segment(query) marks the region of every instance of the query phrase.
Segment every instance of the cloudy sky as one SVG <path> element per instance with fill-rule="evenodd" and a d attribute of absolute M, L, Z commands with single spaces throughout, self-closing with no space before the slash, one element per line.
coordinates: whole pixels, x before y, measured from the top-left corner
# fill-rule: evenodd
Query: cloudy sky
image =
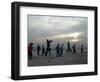
<path fill-rule="evenodd" d="M 61 43 L 66 44 L 67 44 L 67 41 L 70 41 L 71 43 L 82 44 L 87 45 L 87 35 L 88 29 L 87 31 L 88 25 L 87 26 L 88 22 L 88 18 L 86 17 L 76 17 L 60 16 L 50 16 L 34 15 L 28 15 L 27 19 L 28 23 L 28 43 L 31 42 L 35 43 L 33 44 L 38 44 L 38 42 L 41 46 L 42 45 L 46 44 L 46 39 L 50 39 L 53 40 L 52 45 L 56 45 L 58 43 L 63 44 Z"/>

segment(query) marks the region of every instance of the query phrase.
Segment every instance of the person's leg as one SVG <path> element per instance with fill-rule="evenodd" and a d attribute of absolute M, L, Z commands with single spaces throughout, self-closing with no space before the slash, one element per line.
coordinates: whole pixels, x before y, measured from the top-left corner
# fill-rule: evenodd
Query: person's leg
<path fill-rule="evenodd" d="M 44 53 L 46 52 L 42 51 L 42 56 L 46 54 Z"/>
<path fill-rule="evenodd" d="M 29 58 L 31 61 L 31 53 L 27 53 L 29 54 Z"/>
<path fill-rule="evenodd" d="M 38 50 L 37 52 L 38 57 L 39 55 Z"/>
<path fill-rule="evenodd" d="M 76 50 L 74 48 L 74 54 L 76 54 Z"/>
<path fill-rule="evenodd" d="M 61 54 L 60 56 L 62 56 L 62 51 Z"/>
<path fill-rule="evenodd" d="M 49 50 L 49 56 L 51 54 L 51 50 Z"/>
<path fill-rule="evenodd" d="M 48 50 L 47 49 L 49 48 L 46 48 L 45 56 L 47 56 L 47 52 Z"/>
<path fill-rule="evenodd" d="M 69 47 L 67 50 L 67 54 L 69 51 Z"/>
<path fill-rule="evenodd" d="M 43 52 L 42 50 L 42 55 L 40 56 L 43 56 Z"/>
<path fill-rule="evenodd" d="M 75 54 L 77 54 L 76 51 L 75 49 Z"/>
<path fill-rule="evenodd" d="M 38 56 L 39 54 L 40 50 L 39 52 L 38 50 Z"/>
<path fill-rule="evenodd" d="M 30 55 L 28 51 L 28 59 L 30 59 Z"/>
<path fill-rule="evenodd" d="M 68 54 L 68 50 L 67 48 L 67 52 Z"/>
<path fill-rule="evenodd" d="M 32 61 L 32 53 L 30 53 L 30 58 Z"/>
<path fill-rule="evenodd" d="M 63 54 L 63 50 L 61 50 L 61 57 Z"/>
<path fill-rule="evenodd" d="M 63 54 L 63 49 L 62 51 L 62 56 Z"/>
<path fill-rule="evenodd" d="M 37 56 L 38 54 L 38 49 L 37 51 Z"/>
<path fill-rule="evenodd" d="M 58 52 L 56 56 L 57 58 L 58 56 Z"/>
<path fill-rule="evenodd" d="M 56 57 L 58 57 L 58 51 L 55 52 L 57 53 Z"/>
<path fill-rule="evenodd" d="M 50 49 L 48 49 L 49 57 L 51 53 L 50 54 Z"/>
<path fill-rule="evenodd" d="M 31 61 L 31 55 L 29 53 L 29 58 Z"/>
<path fill-rule="evenodd" d="M 49 52 L 49 48 L 47 48 L 47 56 Z"/>
<path fill-rule="evenodd" d="M 72 51 L 73 55 L 74 53 L 74 48 Z"/>
<path fill-rule="evenodd" d="M 69 48 L 69 52 L 72 52 L 71 49 L 72 48 Z"/>
<path fill-rule="evenodd" d="M 59 52 L 59 58 L 61 55 L 60 50 Z"/>
<path fill-rule="evenodd" d="M 44 51 L 42 56 L 46 55 L 45 54 Z"/>

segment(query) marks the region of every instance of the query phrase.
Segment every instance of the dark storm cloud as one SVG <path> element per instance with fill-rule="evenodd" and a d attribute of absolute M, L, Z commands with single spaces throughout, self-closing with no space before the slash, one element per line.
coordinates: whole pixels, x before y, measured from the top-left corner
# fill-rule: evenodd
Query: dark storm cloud
<path fill-rule="evenodd" d="M 56 41 L 62 41 L 62 40 L 66 42 L 67 41 L 78 42 L 82 43 L 83 40 L 85 44 L 86 42 L 87 44 L 87 27 L 88 21 L 87 17 L 69 17 L 65 16 L 67 17 L 57 16 L 44 16 L 28 15 L 28 42 L 41 43 L 43 43 L 48 37 L 48 39 L 52 39 Z"/>

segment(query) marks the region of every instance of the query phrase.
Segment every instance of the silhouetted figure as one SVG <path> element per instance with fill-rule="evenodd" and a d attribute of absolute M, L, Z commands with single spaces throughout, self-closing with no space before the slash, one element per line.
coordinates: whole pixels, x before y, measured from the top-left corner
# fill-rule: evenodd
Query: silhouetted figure
<path fill-rule="evenodd" d="M 43 44 L 42 49 L 42 57 L 45 53 L 45 49 Z"/>
<path fill-rule="evenodd" d="M 84 49 L 82 44 L 81 47 L 81 53 L 83 53 L 83 49 Z"/>
<path fill-rule="evenodd" d="M 59 42 L 56 47 L 56 53 L 57 53 L 56 57 L 60 56 L 61 55 L 60 52 Z"/>
<path fill-rule="evenodd" d="M 72 47 L 73 54 L 76 54 L 76 45 L 75 43 Z"/>
<path fill-rule="evenodd" d="M 51 53 L 51 48 L 49 48 L 49 56 Z"/>
<path fill-rule="evenodd" d="M 32 55 L 33 43 L 30 43 L 28 46 L 28 57 L 31 61 L 32 58 Z"/>
<path fill-rule="evenodd" d="M 70 52 L 72 52 L 70 45 L 70 44 L 69 40 L 67 46 L 68 46 L 67 53 Z"/>
<path fill-rule="evenodd" d="M 46 57 L 48 53 L 48 51 L 50 55 L 51 53 L 50 43 L 54 40 L 48 40 L 47 38 L 47 45 L 45 55 Z"/>
<path fill-rule="evenodd" d="M 39 53 L 41 49 L 40 45 L 38 43 L 37 48 L 37 53 L 38 57 L 40 54 Z"/>
<path fill-rule="evenodd" d="M 60 49 L 61 57 L 63 54 L 63 43 Z"/>

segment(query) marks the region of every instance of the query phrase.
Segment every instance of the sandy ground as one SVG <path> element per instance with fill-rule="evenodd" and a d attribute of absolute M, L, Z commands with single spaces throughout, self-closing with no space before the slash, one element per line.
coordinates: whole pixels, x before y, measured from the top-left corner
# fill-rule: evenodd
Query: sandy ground
<path fill-rule="evenodd" d="M 87 61 L 88 57 L 87 59 L 87 53 L 79 53 L 75 54 L 69 53 L 67 54 L 65 51 L 64 54 L 60 57 L 56 57 L 56 52 L 52 52 L 51 54 L 53 55 L 49 55 L 48 53 L 48 56 L 40 56 L 42 55 L 38 56 L 37 56 L 36 52 L 35 52 L 32 57 L 32 60 L 28 59 L 28 66 L 47 66 L 60 65 L 68 65 L 81 64 L 87 64 L 88 62 Z"/>

